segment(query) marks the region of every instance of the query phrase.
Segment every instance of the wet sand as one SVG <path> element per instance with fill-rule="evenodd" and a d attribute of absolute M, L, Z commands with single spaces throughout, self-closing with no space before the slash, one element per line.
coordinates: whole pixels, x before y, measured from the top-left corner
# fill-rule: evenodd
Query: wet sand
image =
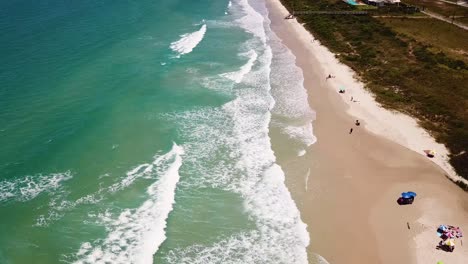
<path fill-rule="evenodd" d="M 457 245 L 455 252 L 449 253 L 434 249 L 439 241 L 435 233 L 438 224 L 449 224 L 457 226 L 468 232 L 468 195 L 446 178 L 444 171 L 426 157 L 392 141 L 388 138 L 373 133 L 365 128 L 366 120 L 361 120 L 361 126 L 354 126 L 355 118 L 347 113 L 348 106 L 344 101 L 350 99 L 339 93 L 333 83 L 340 80 L 325 80 L 330 70 L 316 58 L 321 55 L 310 48 L 311 40 L 298 30 L 299 24 L 294 20 L 284 20 L 287 12 L 277 0 L 267 0 L 272 28 L 296 57 L 296 64 L 303 70 L 305 87 L 308 91 L 310 105 L 316 113 L 316 119 L 313 123 L 314 133 L 318 140 L 309 148 L 305 158 L 309 160 L 311 174 L 286 178 L 286 183 L 290 189 L 300 211 L 302 219 L 308 226 L 311 242 L 308 250 L 310 263 L 317 263 L 316 254 L 323 256 L 327 261 L 334 264 L 373 263 L 435 263 L 440 260 L 446 263 L 465 263 L 468 258 L 468 239 L 465 246 Z M 399 206 L 396 201 L 403 191 L 415 191 L 418 195 L 413 205 Z M 298 175 L 291 172 L 297 169 L 293 161 L 279 160 L 287 175 Z M 349 72 L 333 72 L 340 79 L 340 74 L 349 78 Z M 353 132 L 349 133 L 351 127 Z"/>

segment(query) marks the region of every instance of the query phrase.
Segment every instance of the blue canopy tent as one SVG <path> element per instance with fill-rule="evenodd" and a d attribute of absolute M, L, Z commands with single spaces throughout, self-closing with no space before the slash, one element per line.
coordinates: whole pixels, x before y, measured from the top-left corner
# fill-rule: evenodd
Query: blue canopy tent
<path fill-rule="evenodd" d="M 401 198 L 402 197 L 406 199 L 412 198 L 416 197 L 417 194 L 413 192 L 404 192 L 401 194 Z"/>
<path fill-rule="evenodd" d="M 403 205 L 408 204 L 412 204 L 417 194 L 414 192 L 404 192 L 400 195 L 402 196 L 397 200 L 398 204 Z"/>

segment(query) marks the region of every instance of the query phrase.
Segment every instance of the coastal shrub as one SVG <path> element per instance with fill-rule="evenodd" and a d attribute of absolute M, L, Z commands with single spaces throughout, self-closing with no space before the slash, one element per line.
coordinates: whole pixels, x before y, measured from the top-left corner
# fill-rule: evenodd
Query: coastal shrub
<path fill-rule="evenodd" d="M 435 64 L 436 62 L 434 56 L 431 56 L 426 47 L 419 47 L 415 49 L 414 48 L 413 53 L 419 61 L 424 62 L 430 64 Z"/>

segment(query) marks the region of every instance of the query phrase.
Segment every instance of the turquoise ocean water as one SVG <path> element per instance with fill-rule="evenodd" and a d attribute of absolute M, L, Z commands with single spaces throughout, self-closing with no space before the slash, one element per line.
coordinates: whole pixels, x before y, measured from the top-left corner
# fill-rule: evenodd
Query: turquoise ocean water
<path fill-rule="evenodd" d="M 295 59 L 270 29 L 264 0 L 200 1 L 182 0 L 135 1 L 127 0 L 38 1 L 14 0 L 0 3 L 0 237 L 0 263 L 307 263 L 308 234 L 295 203 L 284 183 L 284 173 L 276 157 L 301 162 L 309 145 L 314 143 L 311 123 L 315 115 L 308 105 L 301 72 L 294 64 Z M 276 153 L 271 149 L 275 139 L 278 143 Z M 306 166 L 296 174 L 305 174 Z"/>

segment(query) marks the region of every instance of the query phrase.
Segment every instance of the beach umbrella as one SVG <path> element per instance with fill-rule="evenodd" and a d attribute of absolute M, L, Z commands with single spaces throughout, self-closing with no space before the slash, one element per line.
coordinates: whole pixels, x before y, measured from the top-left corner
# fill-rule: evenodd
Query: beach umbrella
<path fill-rule="evenodd" d="M 414 196 L 406 192 L 405 192 L 401 194 L 401 198 L 402 197 L 406 199 L 411 198 L 415 197 Z"/>
<path fill-rule="evenodd" d="M 418 195 L 414 192 L 405 192 L 408 194 L 414 196 L 412 197 L 416 197 Z"/>
<path fill-rule="evenodd" d="M 438 261 L 437 264 L 445 264 L 441 261 Z"/>

